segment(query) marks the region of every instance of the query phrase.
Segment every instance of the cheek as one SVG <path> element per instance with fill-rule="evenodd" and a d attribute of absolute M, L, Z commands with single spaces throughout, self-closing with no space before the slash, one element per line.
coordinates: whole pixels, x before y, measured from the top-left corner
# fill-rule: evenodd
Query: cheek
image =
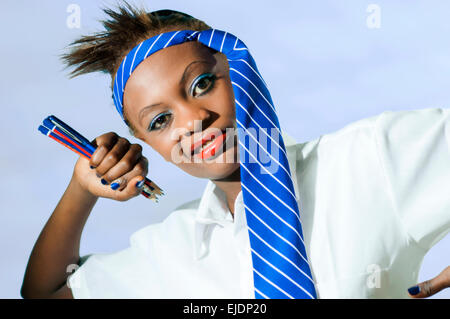
<path fill-rule="evenodd" d="M 175 141 L 169 137 L 163 136 L 158 136 L 160 137 L 155 137 L 153 142 L 147 142 L 147 144 L 151 146 L 154 151 L 155 151 L 162 156 L 165 160 L 169 162 L 173 162 L 177 160 L 177 156 L 179 156 L 180 152 L 181 151 L 177 151 L 180 149 L 177 145 L 176 141 Z"/>

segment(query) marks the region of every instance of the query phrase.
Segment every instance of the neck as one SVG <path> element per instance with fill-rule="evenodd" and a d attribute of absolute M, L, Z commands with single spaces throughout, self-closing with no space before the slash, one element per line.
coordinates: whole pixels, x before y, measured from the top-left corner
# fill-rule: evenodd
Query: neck
<path fill-rule="evenodd" d="M 233 173 L 224 179 L 212 180 L 213 183 L 225 193 L 227 201 L 228 207 L 234 219 L 234 204 L 237 197 L 241 189 L 240 170 L 239 166 Z"/>

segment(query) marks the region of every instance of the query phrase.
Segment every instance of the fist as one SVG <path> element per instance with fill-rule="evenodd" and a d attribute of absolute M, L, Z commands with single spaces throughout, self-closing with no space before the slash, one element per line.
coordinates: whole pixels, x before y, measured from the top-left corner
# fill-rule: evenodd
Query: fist
<path fill-rule="evenodd" d="M 95 196 L 108 198 L 120 201 L 125 201 L 140 194 L 142 190 L 143 182 L 148 172 L 148 161 L 142 154 L 142 147 L 138 144 L 132 144 L 126 139 L 113 132 L 109 132 L 99 136 L 91 142 L 97 148 L 89 160 L 81 156 L 75 165 L 73 177 L 81 187 Z"/>

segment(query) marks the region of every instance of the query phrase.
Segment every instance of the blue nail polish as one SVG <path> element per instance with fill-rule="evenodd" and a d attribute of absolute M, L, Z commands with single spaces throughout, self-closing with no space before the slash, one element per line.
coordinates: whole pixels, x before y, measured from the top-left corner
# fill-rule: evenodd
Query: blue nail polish
<path fill-rule="evenodd" d="M 112 189 L 115 190 L 119 188 L 120 184 L 118 183 L 112 183 L 111 186 Z"/>
<path fill-rule="evenodd" d="M 143 185 L 145 181 L 146 180 L 142 180 L 142 181 L 136 183 L 136 187 L 139 188 L 141 188 Z"/>
<path fill-rule="evenodd" d="M 410 287 L 408 290 L 408 292 L 412 295 L 416 295 L 420 293 L 420 288 L 417 284 L 416 286 Z"/>
<path fill-rule="evenodd" d="M 102 179 L 101 178 L 101 182 L 103 185 L 107 185 L 108 183 L 106 180 Z"/>
<path fill-rule="evenodd" d="M 92 169 L 94 169 L 94 167 L 92 166 L 89 167 Z"/>

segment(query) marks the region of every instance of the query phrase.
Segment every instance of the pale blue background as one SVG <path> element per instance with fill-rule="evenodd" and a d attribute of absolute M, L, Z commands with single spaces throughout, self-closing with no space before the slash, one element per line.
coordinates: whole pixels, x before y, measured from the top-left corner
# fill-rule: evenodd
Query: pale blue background
<path fill-rule="evenodd" d="M 299 141 L 306 141 L 336 130 L 356 120 L 378 114 L 383 111 L 450 106 L 450 42 L 449 1 L 356 1 L 238 1 L 234 0 L 220 1 L 192 0 L 186 1 L 152 0 L 131 3 L 144 3 L 151 10 L 167 8 L 178 9 L 204 20 L 212 26 L 238 35 L 250 48 L 269 87 L 278 110 L 282 127 Z M 132 140 L 114 108 L 110 98 L 109 77 L 102 74 L 86 75 L 72 80 L 68 79 L 57 57 L 68 43 L 81 35 L 101 30 L 97 19 L 104 18 L 99 6 L 115 3 L 111 1 L 33 1 L 3 0 L 0 6 L 1 65 L 0 92 L 2 144 L 0 162 L 3 177 L 0 186 L 0 298 L 17 298 L 28 258 L 34 243 L 69 182 L 77 156 L 39 133 L 36 129 L 44 117 L 54 113 L 91 139 L 110 130 Z M 161 221 L 178 205 L 201 195 L 206 182 L 192 177 L 163 161 L 145 144 L 144 153 L 150 160 L 149 177 L 157 181 L 167 194 L 157 206 L 142 196 L 123 203 L 101 198 L 95 207 L 83 233 L 81 253 L 113 252 L 126 247 L 131 233 L 147 224 Z M 421 280 L 432 278 L 450 263 L 450 235 L 432 249 L 425 259 L 420 275 Z M 81 29 L 69 29 L 66 25 L 67 7 L 71 2 L 81 6 Z M 381 6 L 381 29 L 368 29 L 366 8 L 371 2 Z M 450 297 L 450 288 L 435 297 Z"/>

